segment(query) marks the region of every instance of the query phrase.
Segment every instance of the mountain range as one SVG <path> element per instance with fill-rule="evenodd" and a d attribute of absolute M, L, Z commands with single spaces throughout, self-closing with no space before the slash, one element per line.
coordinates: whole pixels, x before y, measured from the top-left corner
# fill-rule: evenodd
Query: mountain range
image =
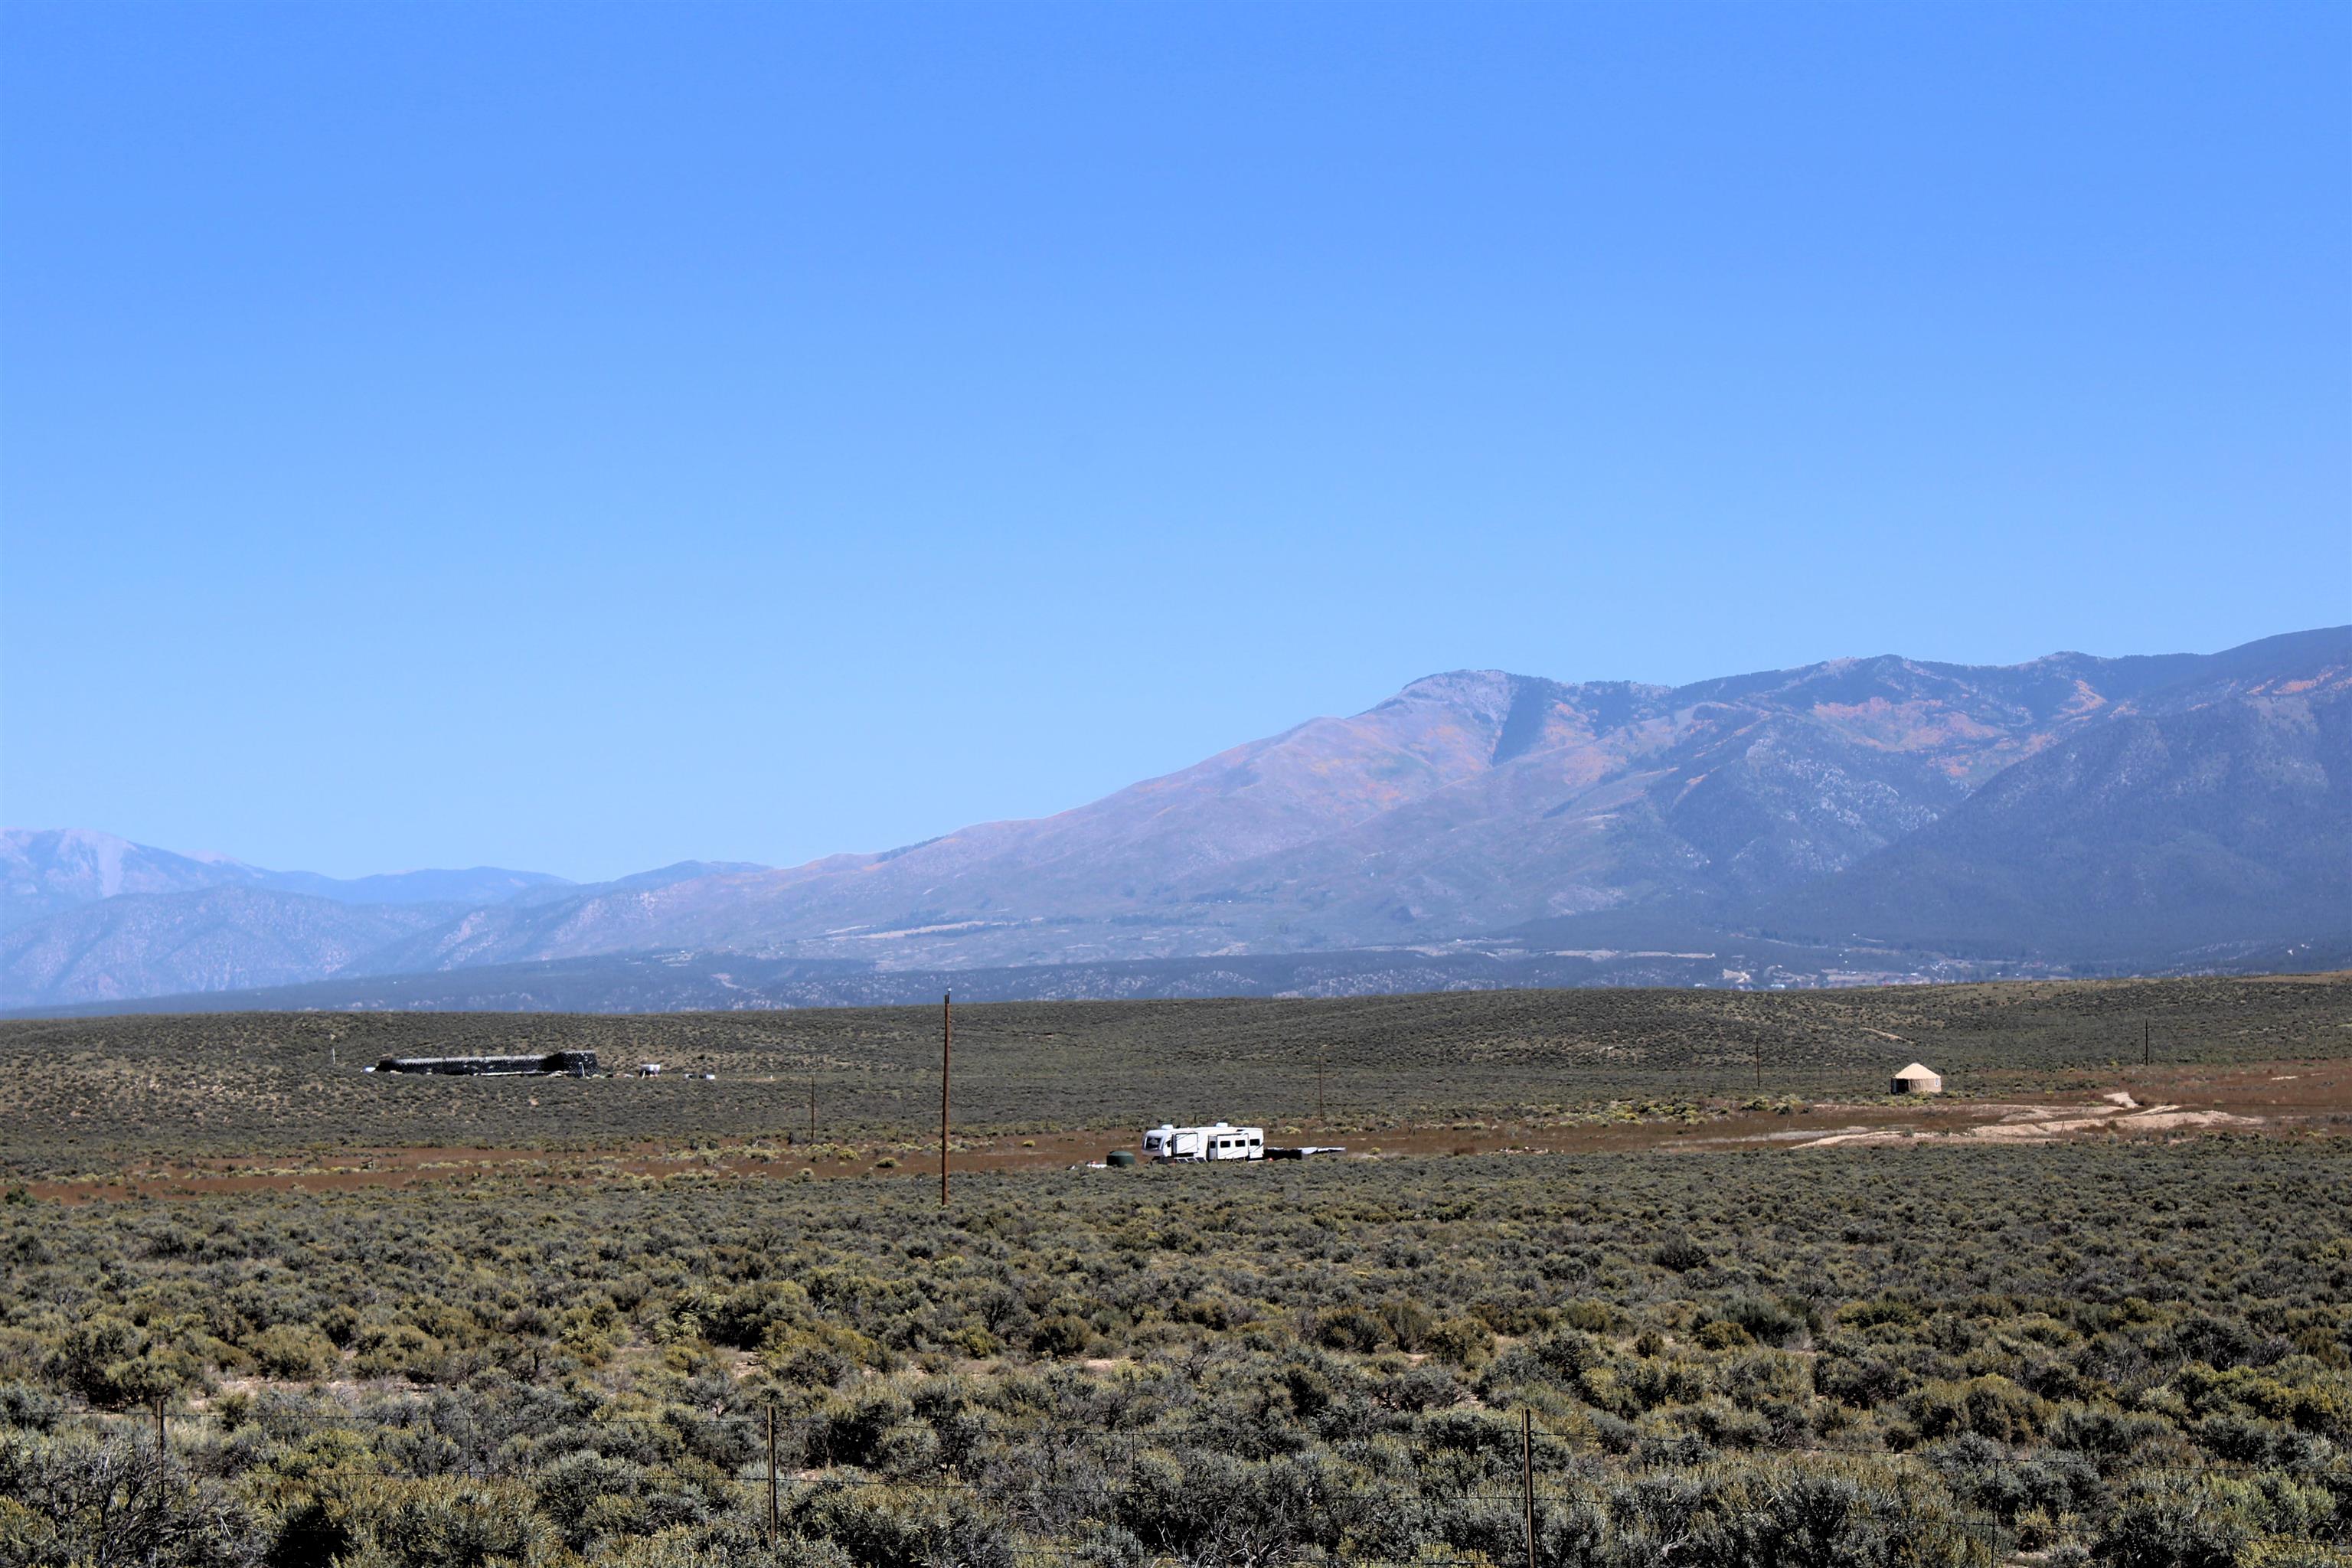
<path fill-rule="evenodd" d="M 1425 678 L 1354 717 L 1317 719 L 1049 818 L 985 824 L 884 853 L 835 856 L 790 869 L 695 861 L 600 885 L 489 868 L 339 880 L 150 848 L 96 833 L 8 831 L 0 840 L 0 998 L 20 1009 L 279 985 L 305 988 L 299 1005 L 406 1005 L 436 996 L 530 995 L 531 965 L 574 978 L 601 963 L 621 973 L 787 974 L 771 1005 L 828 984 L 896 989 L 901 977 L 987 972 L 991 990 L 1036 984 L 1197 985 L 1218 960 L 1246 987 L 1307 969 L 1377 975 L 1403 966 L 1441 983 L 1511 984 L 1510 966 L 1592 961 L 1596 983 L 1650 977 L 1671 956 L 1676 983 L 1822 983 L 1850 973 L 1933 975 L 2008 965 L 2107 970 L 2326 964 L 2352 951 L 2352 626 L 2279 636 L 2218 654 L 2105 658 L 2065 652 L 2012 667 L 1969 667 L 1878 656 L 1669 687 L 1464 670 Z"/>

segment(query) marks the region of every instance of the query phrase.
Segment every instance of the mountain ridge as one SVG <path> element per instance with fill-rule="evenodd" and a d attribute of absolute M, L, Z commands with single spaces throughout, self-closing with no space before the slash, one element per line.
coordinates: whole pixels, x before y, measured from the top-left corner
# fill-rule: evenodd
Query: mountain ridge
<path fill-rule="evenodd" d="M 633 952 L 730 952 L 771 961 L 839 960 L 894 970 L 953 970 L 1332 952 L 1465 940 L 1549 921 L 1648 910 L 1694 931 L 1801 928 L 1810 939 L 1910 900 L 1958 922 L 1946 933 L 1912 921 L 1909 939 L 1991 951 L 2063 957 L 2068 933 L 2030 915 L 2037 901 L 2116 914 L 2136 873 L 2085 871 L 2084 855 L 2152 863 L 2165 856 L 2166 788 L 2139 773 L 2106 785 L 2103 810 L 2146 816 L 2148 834 L 2113 834 L 2045 867 L 1986 839 L 1964 854 L 1937 847 L 1963 831 L 2000 837 L 1988 784 L 2094 735 L 2170 725 L 2176 773 L 2203 746 L 2239 746 L 2291 765 L 2304 783 L 2266 806 L 2279 819 L 2233 849 L 2233 901 L 2201 919 L 2133 919 L 2126 937 L 2076 943 L 2105 963 L 2128 947 L 2154 962 L 2250 931 L 2262 889 L 2294 879 L 2275 865 L 2339 843 L 2352 762 L 2310 737 L 2336 736 L 2352 681 L 2352 627 L 2285 634 L 2211 655 L 2049 655 L 2017 666 L 1969 667 L 1875 655 L 1667 687 L 1630 681 L 1564 682 L 1488 668 L 1436 672 L 1356 715 L 1318 717 L 1046 817 L 979 824 L 887 851 L 833 856 L 783 868 L 692 862 L 586 888 L 533 886 L 402 929 L 332 972 L 356 977 L 570 961 Z M 0 967 L 11 1003 L 74 1000 L 65 972 L 11 931 Z M 2322 922 L 2352 881 L 2338 862 L 2300 880 L 2292 920 Z M 2032 810 L 2065 819 L 2090 773 L 2043 768 Z M 2042 872 L 2080 884 L 2036 893 Z M 169 901 L 188 889 L 112 894 Z M 2200 731 L 2185 716 L 2223 714 Z M 2214 796 L 2206 815 L 2240 809 Z M 188 874 L 159 860 L 158 879 Z"/>

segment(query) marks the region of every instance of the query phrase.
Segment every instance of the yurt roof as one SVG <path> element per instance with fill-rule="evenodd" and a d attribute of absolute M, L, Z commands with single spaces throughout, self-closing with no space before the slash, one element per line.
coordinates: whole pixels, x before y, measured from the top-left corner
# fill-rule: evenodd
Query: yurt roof
<path fill-rule="evenodd" d="M 1941 1076 L 1919 1062 L 1914 1062 L 1893 1076 L 1898 1079 L 1934 1078 Z"/>

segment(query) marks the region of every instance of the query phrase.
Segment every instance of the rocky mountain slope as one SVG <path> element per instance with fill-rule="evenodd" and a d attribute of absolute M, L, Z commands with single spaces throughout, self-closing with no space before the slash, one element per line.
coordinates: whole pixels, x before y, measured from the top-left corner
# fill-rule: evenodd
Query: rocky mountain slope
<path fill-rule="evenodd" d="M 2352 892 L 2344 825 L 2352 785 L 2342 742 L 2352 627 L 2271 638 L 2219 655 L 2108 659 L 2067 653 L 2003 668 L 1858 658 L 1669 688 L 1620 682 L 1569 684 L 1488 670 L 1434 675 L 1355 717 L 1318 719 L 1048 819 L 986 824 L 882 855 L 837 856 L 790 869 L 691 866 L 589 889 L 544 888 L 415 921 L 311 976 L 381 976 L 669 951 L 850 963 L 883 970 L 992 968 L 1423 946 L 1500 932 L 1574 948 L 1578 931 L 1632 918 L 1690 937 L 1785 928 L 1811 941 L 1867 934 L 1933 949 L 2169 963 L 2200 948 L 2340 936 Z M 54 967 L 61 944 L 35 923 L 9 931 L 2 961 L 10 1003 L 79 1000 L 97 970 Z"/>
<path fill-rule="evenodd" d="M 1996 776 L 1943 818 L 1863 859 L 1843 876 L 1807 885 L 1757 911 L 1761 923 L 1818 937 L 1860 935 L 1959 952 L 2064 951 L 2094 961 L 2160 949 L 2226 959 L 2246 947 L 2352 933 L 2352 677 L 2341 668 L 2315 676 L 2264 679 L 2219 693 L 2186 693 L 2089 730 Z"/>

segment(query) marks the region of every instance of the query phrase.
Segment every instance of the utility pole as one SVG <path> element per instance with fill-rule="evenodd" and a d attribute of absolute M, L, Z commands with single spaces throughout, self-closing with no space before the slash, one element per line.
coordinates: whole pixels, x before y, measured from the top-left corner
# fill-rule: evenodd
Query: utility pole
<path fill-rule="evenodd" d="M 1524 1516 L 1528 1568 L 1537 1568 L 1532 1459 L 1531 1410 L 1523 1406 L 1522 1415 L 1523 1478 Z"/>
<path fill-rule="evenodd" d="M 817 1138 L 817 1088 L 816 1074 L 812 1070 L 809 1086 L 809 1138 L 813 1147 Z"/>
<path fill-rule="evenodd" d="M 1755 1087 L 1760 1090 L 1762 1056 L 1763 1056 L 1761 1040 L 1759 1038 L 1756 1044 L 1754 1056 L 1755 1072 Z"/>
<path fill-rule="evenodd" d="M 776 1412 L 773 1401 L 769 1401 L 766 1409 L 766 1427 L 768 1463 L 767 1486 L 767 1525 L 769 1542 L 772 1551 L 775 1548 L 778 1539 L 778 1496 Z"/>
<path fill-rule="evenodd" d="M 155 1408 L 156 1449 L 158 1458 L 159 1475 L 163 1470 L 168 1457 L 165 1400 L 158 1399 Z"/>
<path fill-rule="evenodd" d="M 2143 1066 L 2149 1065 L 2152 1060 L 2150 1025 L 2144 1019 L 2143 1024 Z"/>
<path fill-rule="evenodd" d="M 1324 1047 L 1318 1040 L 1317 1057 L 1317 1104 L 1316 1114 L 1318 1124 L 1325 1121 L 1325 1108 Z"/>
<path fill-rule="evenodd" d="M 955 991 L 939 998 L 939 1207 L 948 1207 L 948 1059 L 955 1051 Z"/>

